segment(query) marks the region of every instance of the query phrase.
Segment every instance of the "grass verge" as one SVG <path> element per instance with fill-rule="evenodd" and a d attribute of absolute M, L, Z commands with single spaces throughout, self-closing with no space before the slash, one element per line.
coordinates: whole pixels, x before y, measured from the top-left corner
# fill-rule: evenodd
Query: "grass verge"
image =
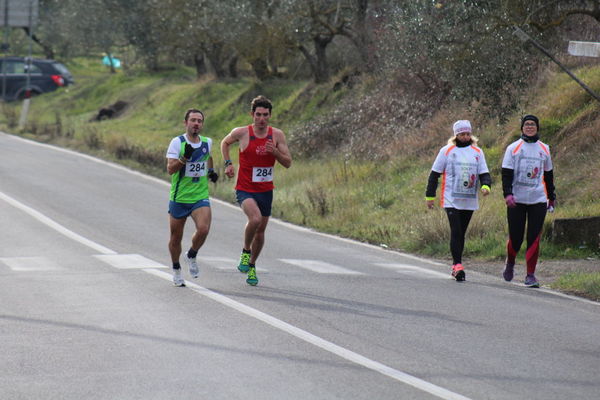
<path fill-rule="evenodd" d="M 596 273 L 589 273 L 574 272 L 565 274 L 560 277 L 552 284 L 552 288 L 564 292 L 587 298 L 596 301 L 600 301 L 600 272 Z"/>

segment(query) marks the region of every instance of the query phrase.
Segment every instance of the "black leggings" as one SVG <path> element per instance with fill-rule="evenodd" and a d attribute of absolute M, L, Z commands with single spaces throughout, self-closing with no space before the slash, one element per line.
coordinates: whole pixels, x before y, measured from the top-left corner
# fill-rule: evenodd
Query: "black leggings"
<path fill-rule="evenodd" d="M 445 208 L 449 221 L 451 233 L 450 244 L 450 248 L 454 264 L 462 263 L 462 255 L 464 247 L 465 237 L 468 226 L 474 210 L 461 210 L 453 208 Z"/>
<path fill-rule="evenodd" d="M 507 245 L 507 263 L 514 263 L 523 241 L 526 223 L 527 225 L 527 249 L 525 257 L 527 268 L 527 274 L 534 274 L 539 254 L 539 244 L 542 230 L 547 210 L 546 203 L 539 203 L 530 205 L 518 203 L 515 208 L 507 208 L 507 215 L 509 234 L 509 239 Z"/>

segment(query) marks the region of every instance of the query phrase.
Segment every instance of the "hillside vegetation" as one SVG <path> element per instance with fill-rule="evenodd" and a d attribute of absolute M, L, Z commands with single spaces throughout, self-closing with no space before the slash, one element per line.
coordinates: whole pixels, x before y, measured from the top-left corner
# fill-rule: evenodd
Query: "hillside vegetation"
<path fill-rule="evenodd" d="M 190 107 L 199 107 L 206 112 L 205 135 L 213 138 L 215 145 L 214 156 L 220 175 L 224 177 L 218 143 L 233 127 L 250 123 L 249 102 L 255 95 L 264 94 L 275 102 L 272 124 L 285 130 L 295 162 L 289 170 L 277 168 L 274 216 L 290 222 L 394 249 L 444 258 L 448 256 L 448 230 L 446 216 L 440 209 L 428 211 L 424 203 L 424 190 L 433 159 L 450 135 L 453 120 L 470 119 L 484 151 L 494 180 L 492 195 L 481 201 L 481 209 L 475 213 L 468 234 L 467 257 L 484 260 L 503 260 L 506 235 L 505 208 L 501 192 L 500 166 L 505 146 L 519 135 L 519 121 L 521 113 L 534 113 L 541 118 L 541 138 L 552 147 L 559 207 L 546 220 L 546 242 L 542 247 L 542 258 L 573 258 L 598 257 L 598 249 L 552 244 L 547 239 L 554 218 L 600 215 L 600 203 L 596 199 L 600 183 L 594 176 L 600 169 L 600 106 L 566 75 L 550 66 L 545 68 L 537 84 L 525 92 L 521 109 L 503 121 L 471 111 L 479 108 L 461 104 L 435 105 L 435 99 L 404 90 L 402 85 L 389 80 L 382 82 L 372 77 L 341 73 L 329 82 L 319 85 L 306 81 L 272 80 L 261 82 L 251 78 L 211 80 L 197 80 L 194 70 L 178 66 L 158 74 L 136 72 L 111 74 L 95 59 L 76 59 L 67 64 L 78 83 L 68 89 L 33 98 L 27 125 L 21 131 L 17 127 L 21 104 L 4 104 L 0 123 L 5 131 L 22 133 L 26 137 L 73 148 L 115 161 L 166 179 L 165 154 L 170 139 L 183 131 L 183 112 Z M 99 109 L 121 100 L 129 105 L 118 118 L 92 122 Z M 575 72 L 596 91 L 600 91 L 600 67 L 582 67 Z M 233 202 L 233 181 L 222 179 L 212 187 L 212 196 Z"/>

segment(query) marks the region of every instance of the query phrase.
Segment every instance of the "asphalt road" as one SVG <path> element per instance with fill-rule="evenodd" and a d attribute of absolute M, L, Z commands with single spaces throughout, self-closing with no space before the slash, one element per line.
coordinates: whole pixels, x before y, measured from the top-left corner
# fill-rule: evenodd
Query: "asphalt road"
<path fill-rule="evenodd" d="M 600 305 L 543 290 L 528 289 L 490 276 L 468 272 L 466 283 L 450 280 L 448 267 L 431 261 L 313 232 L 272 220 L 267 231 L 267 243 L 258 264 L 259 286 L 250 288 L 236 268 L 245 218 L 239 209 L 212 199 L 213 223 L 209 238 L 198 255 L 201 277 L 192 280 L 186 272 L 186 288 L 172 286 L 168 252 L 167 183 L 78 154 L 0 133 L 0 399 L 503 399 L 591 399 L 600 397 Z M 193 225 L 187 224 L 184 247 L 188 248 Z"/>

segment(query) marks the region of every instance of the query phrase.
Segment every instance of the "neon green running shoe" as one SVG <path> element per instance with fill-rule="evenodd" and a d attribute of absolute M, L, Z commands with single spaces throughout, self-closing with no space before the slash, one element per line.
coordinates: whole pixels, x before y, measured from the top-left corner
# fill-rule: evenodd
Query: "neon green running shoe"
<path fill-rule="evenodd" d="M 247 284 L 251 285 L 252 286 L 256 286 L 258 283 L 258 279 L 256 275 L 256 269 L 254 266 L 250 266 L 248 270 L 248 276 L 246 280 Z"/>
<path fill-rule="evenodd" d="M 250 262 L 251 253 L 242 252 L 241 256 L 240 257 L 240 261 L 238 267 L 237 267 L 239 271 L 243 273 L 247 273 L 249 269 L 249 260 Z"/>

